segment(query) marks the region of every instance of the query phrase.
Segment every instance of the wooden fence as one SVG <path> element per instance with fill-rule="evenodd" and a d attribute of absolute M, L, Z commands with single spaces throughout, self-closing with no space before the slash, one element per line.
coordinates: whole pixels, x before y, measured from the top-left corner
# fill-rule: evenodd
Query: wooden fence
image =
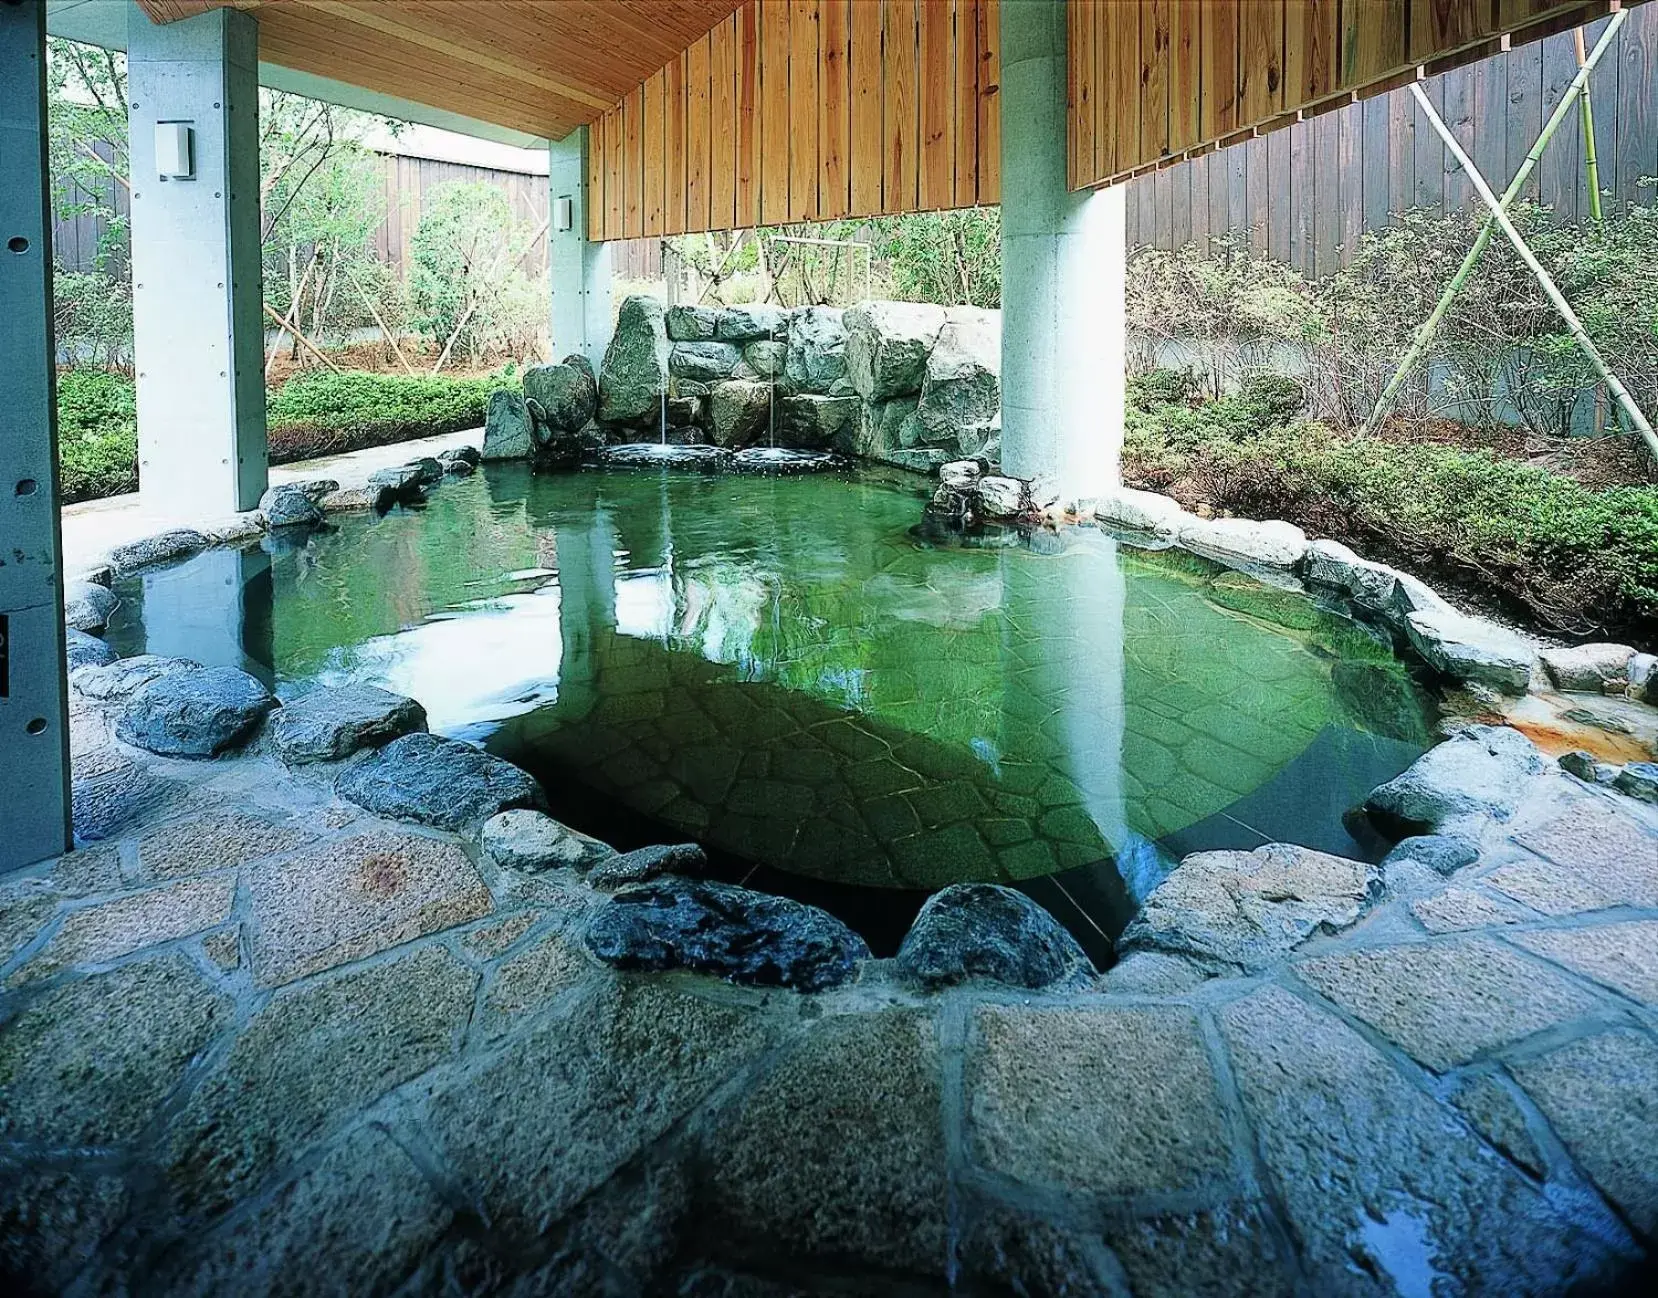
<path fill-rule="evenodd" d="M 378 155 L 387 212 L 373 239 L 376 257 L 404 274 L 412 254 L 412 241 L 428 196 L 434 188 L 447 182 L 487 183 L 502 189 L 508 196 L 516 223 L 545 232 L 549 198 L 547 177 L 429 159 L 384 154 Z M 53 220 L 53 247 L 58 264 L 72 271 L 92 270 L 106 223 L 96 215 L 84 214 Z M 125 216 L 129 209 L 126 189 L 110 178 L 96 195 L 78 192 L 69 196 L 75 202 L 96 201 Z M 542 237 L 523 261 L 524 268 L 533 278 L 546 272 L 547 240 Z"/>
<path fill-rule="evenodd" d="M 1407 89 L 1399 89 L 1167 168 L 1128 183 L 1129 245 L 1170 249 L 1227 233 L 1315 278 L 1345 265 L 1361 232 L 1387 225 L 1393 214 L 1415 206 L 1452 212 L 1480 203 L 1467 177 L 1448 154 Z M 1577 70 L 1572 32 L 1566 31 L 1430 78 L 1423 88 L 1496 191 L 1506 187 Z M 1640 182 L 1658 175 L 1658 4 L 1635 7 L 1594 73 L 1592 92 L 1600 186 L 1609 203 L 1654 202 L 1654 188 Z M 1589 216 L 1580 115 L 1574 110 L 1549 145 L 1527 192 L 1569 223 Z M 1584 30 L 1590 48 L 1609 20 L 1602 19 Z"/>

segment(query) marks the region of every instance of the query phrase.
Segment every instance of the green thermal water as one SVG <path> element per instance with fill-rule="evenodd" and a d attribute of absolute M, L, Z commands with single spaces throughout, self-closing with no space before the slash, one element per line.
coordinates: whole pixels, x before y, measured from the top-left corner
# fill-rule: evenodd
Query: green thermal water
<path fill-rule="evenodd" d="M 1059 553 L 928 548 L 908 536 L 924 496 L 912 482 L 825 476 L 780 479 L 651 472 L 542 476 L 495 465 L 472 479 L 445 483 L 421 510 L 342 518 L 338 530 L 239 553 L 215 553 L 127 582 L 113 637 L 123 652 L 167 652 L 248 666 L 290 697 L 315 682 L 373 681 L 422 700 L 435 730 L 479 741 L 537 772 L 563 815 L 601 808 L 608 824 L 624 813 L 812 884 L 929 890 L 960 879 L 1051 880 L 1108 927 L 1185 851 L 1285 839 L 1358 854 L 1373 847 L 1346 811 L 1423 750 L 1432 724 L 1428 701 L 1390 651 L 1360 627 L 1289 594 L 1176 552 L 1144 553 L 1094 531 L 1074 531 Z"/>

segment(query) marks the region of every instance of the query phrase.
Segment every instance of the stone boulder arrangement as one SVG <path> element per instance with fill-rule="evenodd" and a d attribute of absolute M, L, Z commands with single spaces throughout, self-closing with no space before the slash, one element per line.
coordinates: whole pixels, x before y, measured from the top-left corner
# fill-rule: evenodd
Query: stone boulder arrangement
<path fill-rule="evenodd" d="M 503 760 L 464 743 L 424 732 L 403 735 L 341 773 L 334 784 L 339 795 L 377 814 L 456 831 L 512 808 L 541 808 L 546 800 L 539 786 L 527 773 Z"/>
<path fill-rule="evenodd" d="M 852 391 L 847 375 L 847 333 L 843 323 L 843 311 L 825 306 L 809 306 L 792 312 L 788 332 L 788 350 L 783 375 L 783 384 L 791 394 L 846 395 Z"/>
<path fill-rule="evenodd" d="M 670 845 L 655 845 L 608 857 L 593 868 L 587 879 L 590 886 L 601 891 L 612 891 L 628 885 L 642 883 L 667 875 L 679 875 L 699 873 L 707 867 L 707 858 L 702 848 L 693 842 Z"/>
<path fill-rule="evenodd" d="M 1436 833 L 1461 832 L 1477 834 L 1486 821 L 1508 821 L 1525 800 L 1532 784 L 1548 767 L 1532 740 L 1510 727 L 1472 725 L 1434 747 L 1398 777 L 1372 791 L 1365 807 L 1391 823 L 1428 829 Z"/>
<path fill-rule="evenodd" d="M 671 342 L 706 341 L 715 339 L 720 312 L 718 307 L 698 305 L 675 305 L 667 308 L 664 318 L 667 336 Z"/>
<path fill-rule="evenodd" d="M 927 900 L 900 946 L 895 965 L 900 977 L 930 989 L 978 979 L 1025 988 L 1081 988 L 1091 983 L 1096 971 L 1074 938 L 1046 910 L 1021 892 L 995 884 L 952 884 Z"/>
<path fill-rule="evenodd" d="M 145 568 L 185 558 L 213 545 L 212 538 L 198 530 L 190 528 L 175 528 L 119 546 L 109 552 L 108 562 L 115 575 L 124 576 Z"/>
<path fill-rule="evenodd" d="M 690 970 L 749 985 L 786 987 L 799 991 L 819 991 L 849 981 L 870 953 L 862 938 L 825 911 L 790 900 L 726 884 L 669 876 L 621 889 L 589 922 L 585 936 L 587 947 L 604 962 L 628 970 Z"/>
<path fill-rule="evenodd" d="M 482 453 L 484 462 L 530 458 L 534 449 L 532 419 L 522 390 L 498 389 L 491 394 L 486 410 L 485 431 Z"/>
<path fill-rule="evenodd" d="M 124 701 L 145 686 L 166 675 L 201 669 L 201 664 L 189 659 L 147 654 L 121 659 L 113 659 L 106 664 L 84 666 L 71 672 L 70 683 L 77 693 L 89 699 L 104 702 Z"/>
<path fill-rule="evenodd" d="M 915 419 L 918 441 L 926 446 L 958 451 L 963 455 L 984 454 L 990 461 L 999 461 L 999 452 L 985 450 L 998 434 L 1000 414 L 1001 313 L 967 306 L 947 308 L 944 324 L 927 358 Z"/>
<path fill-rule="evenodd" d="M 772 415 L 773 392 L 771 384 L 757 380 L 735 379 L 713 385 L 708 397 L 708 419 L 710 436 L 715 445 L 728 448 L 740 448 L 766 439 Z"/>
<path fill-rule="evenodd" d="M 362 749 L 379 747 L 403 735 L 427 729 L 426 710 L 415 700 L 371 685 L 359 684 L 333 688 L 317 688 L 282 707 L 268 723 L 267 732 L 274 751 L 290 766 L 325 761 L 339 761 Z"/>
<path fill-rule="evenodd" d="M 118 654 L 114 648 L 94 635 L 70 627 L 66 631 L 66 641 L 65 646 L 67 669 L 72 675 L 78 668 L 104 666 L 117 660 Z"/>
<path fill-rule="evenodd" d="M 660 419 L 661 403 L 668 390 L 670 347 L 662 304 L 649 296 L 635 295 L 625 299 L 618 314 L 614 333 L 604 356 L 599 374 L 597 418 L 602 423 L 637 427 L 656 423 Z"/>
<path fill-rule="evenodd" d="M 1380 876 L 1374 866 L 1293 845 L 1274 843 L 1249 851 L 1212 851 L 1189 856 L 1148 895 L 1141 909 L 1122 934 L 1117 948 L 1124 953 L 1151 951 L 1182 957 L 1212 971 L 1258 972 L 1283 959 L 1313 935 L 1336 933 L 1353 925 L 1381 895 Z"/>
<path fill-rule="evenodd" d="M 723 307 L 717 313 L 715 336 L 722 341 L 750 345 L 764 341 L 777 342 L 785 337 L 789 324 L 789 312 L 778 306 L 760 303 Z"/>
<path fill-rule="evenodd" d="M 931 304 L 879 301 L 869 301 L 848 309 L 843 318 L 847 336 L 847 373 L 857 394 L 867 403 L 877 403 L 919 394 L 927 374 L 928 360 L 945 326 L 945 308 Z"/>
<path fill-rule="evenodd" d="M 71 580 L 64 584 L 64 620 L 67 629 L 99 636 L 104 631 L 119 602 L 113 592 L 105 586 L 81 580 Z"/>
<path fill-rule="evenodd" d="M 1543 650 L 1540 655 L 1543 666 L 1554 687 L 1562 691 L 1603 693 L 1606 687 L 1615 683 L 1629 684 L 1630 664 L 1636 653 L 1632 646 L 1596 643 L 1567 648 L 1551 648 Z"/>
<path fill-rule="evenodd" d="M 500 812 L 483 822 L 478 840 L 484 855 L 504 869 L 533 874 L 564 868 L 584 872 L 618 854 L 609 845 L 575 831 L 537 810 L 521 808 Z"/>
<path fill-rule="evenodd" d="M 209 758 L 246 743 L 278 701 L 260 681 L 234 667 L 192 667 L 165 672 L 132 692 L 116 720 L 116 733 L 122 741 L 161 755 L 190 758 Z"/>
<path fill-rule="evenodd" d="M 1193 519 L 1181 527 L 1177 537 L 1182 545 L 1196 553 L 1225 562 L 1238 562 L 1272 568 L 1293 568 L 1304 560 L 1309 548 L 1307 538 L 1299 527 L 1277 520 L 1263 522 L 1234 518 Z"/>
<path fill-rule="evenodd" d="M 267 526 L 272 529 L 291 527 L 313 527 L 321 523 L 324 517 L 316 502 L 338 488 L 338 483 L 324 483 L 325 489 L 314 495 L 302 484 L 278 484 L 267 489 L 260 498 L 258 509 L 265 517 Z"/>
<path fill-rule="evenodd" d="M 1486 685 L 1507 693 L 1522 694 L 1529 689 L 1537 652 L 1529 641 L 1515 633 L 1483 619 L 1471 617 L 1447 608 L 1412 612 L 1405 618 L 1408 639 L 1425 661 L 1453 680 Z"/>
<path fill-rule="evenodd" d="M 598 392 L 597 381 L 590 362 L 581 354 L 571 354 L 558 364 L 531 366 L 524 371 L 522 383 L 524 394 L 534 413 L 538 443 L 544 443 L 580 432 L 595 419 L 598 409 Z"/>
<path fill-rule="evenodd" d="M 711 384 L 732 377 L 742 362 L 742 353 L 735 344 L 709 340 L 674 343 L 669 358 L 669 373 L 673 378 L 700 383 Z"/>

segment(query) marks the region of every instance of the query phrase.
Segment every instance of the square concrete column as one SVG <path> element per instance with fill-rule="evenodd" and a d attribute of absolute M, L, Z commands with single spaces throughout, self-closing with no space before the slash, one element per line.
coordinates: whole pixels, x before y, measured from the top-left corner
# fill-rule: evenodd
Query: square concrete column
<path fill-rule="evenodd" d="M 1003 297 L 1002 374 L 1002 464 L 1008 475 L 1040 481 L 1067 502 L 1084 501 L 1118 484 L 1124 406 L 1126 215 L 1123 187 L 1074 193 L 1067 190 L 1066 0 L 1004 0 L 999 7 L 1002 69 L 1000 80 Z"/>
<path fill-rule="evenodd" d="M 589 130 L 583 127 L 549 146 L 549 276 L 551 292 L 551 339 L 555 359 L 575 352 L 586 356 L 597 370 L 610 339 L 613 326 L 610 250 L 606 242 L 588 240 L 588 164 Z M 568 228 L 559 228 L 567 214 Z"/>
<path fill-rule="evenodd" d="M 253 16 L 235 9 L 219 9 L 157 26 L 134 4 L 128 4 L 129 135 L 132 197 L 131 226 L 140 489 L 147 506 L 168 514 L 197 518 L 255 507 L 268 482 L 263 358 L 258 105 L 258 28 Z M 186 176 L 162 174 L 181 167 L 164 146 L 182 137 Z"/>
<path fill-rule="evenodd" d="M 0 0 L 0 873 L 64 852 L 69 845 L 69 765 L 56 431 L 46 101 L 44 0 Z"/>

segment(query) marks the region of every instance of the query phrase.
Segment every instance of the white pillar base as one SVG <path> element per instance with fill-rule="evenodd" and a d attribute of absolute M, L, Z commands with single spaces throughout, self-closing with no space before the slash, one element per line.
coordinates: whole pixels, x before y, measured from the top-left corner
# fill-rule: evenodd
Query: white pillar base
<path fill-rule="evenodd" d="M 1011 0 L 1000 5 L 1003 70 L 999 95 L 1002 120 L 1002 467 L 1005 474 L 1034 482 L 1037 494 L 1071 506 L 1118 486 L 1124 408 L 1126 212 L 1124 188 L 1069 193 L 1067 189 L 1066 21 L 1064 0 Z"/>

